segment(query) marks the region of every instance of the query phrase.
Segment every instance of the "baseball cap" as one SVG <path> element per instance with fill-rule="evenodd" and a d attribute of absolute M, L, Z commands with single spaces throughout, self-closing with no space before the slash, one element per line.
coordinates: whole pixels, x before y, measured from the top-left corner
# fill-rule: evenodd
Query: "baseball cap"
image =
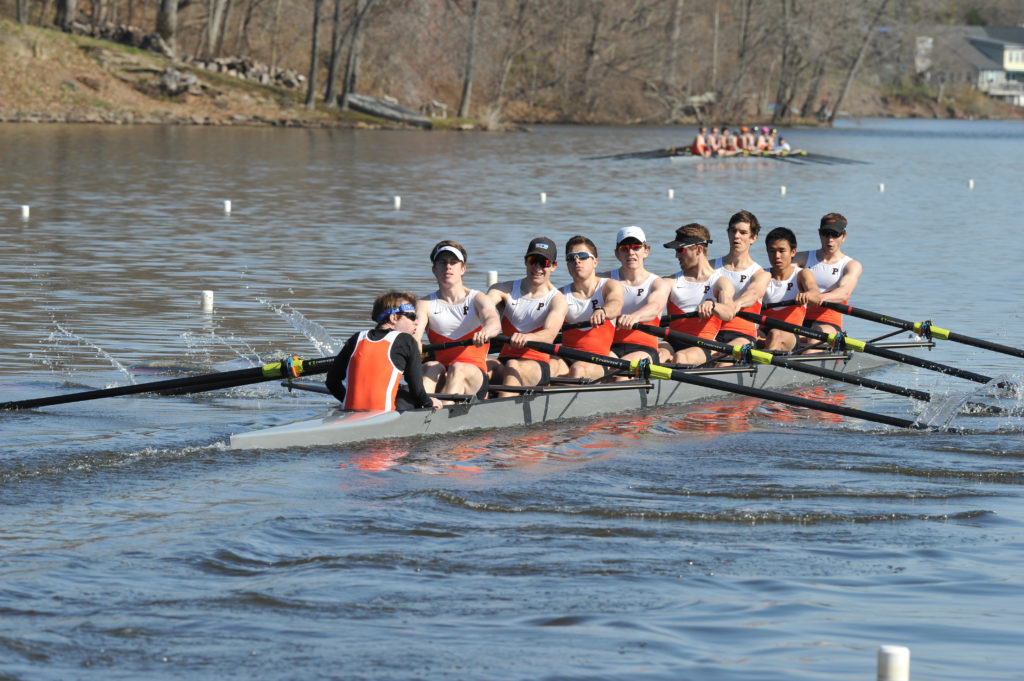
<path fill-rule="evenodd" d="M 546 237 L 537 237 L 530 242 L 526 253 L 526 257 L 533 255 L 539 255 L 549 259 L 553 262 L 557 262 L 557 249 L 553 241 Z"/>
<path fill-rule="evenodd" d="M 616 245 L 629 238 L 634 239 L 642 243 L 646 243 L 646 237 L 643 229 L 638 226 L 628 226 L 619 230 L 616 237 Z"/>
<path fill-rule="evenodd" d="M 846 232 L 847 222 L 843 216 L 835 214 L 830 214 L 821 218 L 819 229 L 819 232 L 826 231 L 834 231 L 841 234 Z"/>

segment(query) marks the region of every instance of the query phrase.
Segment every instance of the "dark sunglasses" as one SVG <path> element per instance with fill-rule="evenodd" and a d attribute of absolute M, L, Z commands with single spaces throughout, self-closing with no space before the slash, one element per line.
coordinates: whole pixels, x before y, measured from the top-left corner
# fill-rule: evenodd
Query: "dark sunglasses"
<path fill-rule="evenodd" d="M 570 253 L 566 255 L 566 260 L 569 262 L 575 262 L 579 260 L 587 260 L 597 257 L 588 252 L 579 252 L 577 253 Z"/>
<path fill-rule="evenodd" d="M 553 264 L 553 260 L 537 255 L 526 256 L 525 260 L 527 265 L 543 268 L 548 268 Z"/>
<path fill-rule="evenodd" d="M 821 230 L 819 234 L 827 238 L 838 238 L 843 234 L 832 230 Z"/>
<path fill-rule="evenodd" d="M 640 250 L 644 248 L 646 244 L 638 243 L 624 243 L 620 244 L 616 247 L 618 251 L 623 253 L 631 251 Z"/>
<path fill-rule="evenodd" d="M 417 314 L 414 312 L 400 312 L 399 315 L 405 317 L 411 321 L 415 322 L 417 319 Z"/>

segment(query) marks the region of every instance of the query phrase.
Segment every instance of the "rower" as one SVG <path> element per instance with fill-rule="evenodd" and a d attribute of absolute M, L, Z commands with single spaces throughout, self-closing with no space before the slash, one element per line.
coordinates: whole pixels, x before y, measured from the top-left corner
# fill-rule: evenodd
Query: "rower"
<path fill-rule="evenodd" d="M 777 227 L 768 232 L 765 242 L 770 265 L 770 279 L 762 300 L 764 307 L 762 315 L 782 320 L 791 325 L 803 326 L 807 303 L 818 304 L 821 296 L 812 272 L 793 263 L 793 258 L 796 253 L 797 239 L 792 230 L 784 227 Z M 760 332 L 763 336 L 765 351 L 792 351 L 798 342 L 795 334 L 779 329 L 770 329 L 761 327 Z M 787 306 L 767 307 L 786 302 L 793 303 Z"/>
<path fill-rule="evenodd" d="M 616 237 L 616 255 L 621 267 L 601 275 L 621 282 L 623 289 L 623 303 L 621 313 L 616 320 L 616 329 L 611 350 L 618 357 L 632 361 L 648 360 L 654 362 L 659 360 L 658 342 L 656 338 L 633 327 L 638 323 L 657 324 L 664 311 L 672 283 L 646 270 L 644 264 L 651 251 L 644 232 L 639 226 L 628 226 L 619 230 Z"/>
<path fill-rule="evenodd" d="M 733 319 L 736 308 L 733 298 L 734 289 L 729 277 L 712 267 L 707 258 L 708 246 L 712 243 L 709 230 L 701 224 L 691 223 L 677 228 L 674 239 L 664 244 L 665 248 L 674 249 L 681 268 L 675 275 L 661 279 L 671 285 L 668 301 L 668 311 L 670 316 L 696 312 L 696 317 L 672 320 L 668 326 L 674 330 L 711 340 L 715 338 L 722 322 Z M 699 347 L 686 345 L 670 339 L 667 343 L 663 342 L 660 347 L 662 360 L 683 364 L 702 364 L 710 360 L 710 351 Z"/>
<path fill-rule="evenodd" d="M 710 156 L 711 152 L 708 147 L 707 140 L 707 130 L 706 126 L 701 126 L 691 146 L 692 154 L 706 158 Z"/>
<path fill-rule="evenodd" d="M 716 258 L 711 267 L 728 277 L 733 284 L 735 309 L 753 313 L 760 312 L 762 298 L 771 277 L 750 255 L 750 248 L 756 240 L 761 226 L 755 215 L 748 211 L 742 209 L 731 217 L 728 224 L 727 233 L 729 240 L 729 253 L 723 257 Z M 724 322 L 716 337 L 717 340 L 741 347 L 756 342 L 757 332 L 755 324 L 739 317 L 735 317 Z"/>
<path fill-rule="evenodd" d="M 756 150 L 756 146 L 754 133 L 746 126 L 741 127 L 740 145 L 743 151 L 748 152 L 752 152 Z"/>
<path fill-rule="evenodd" d="M 771 147 L 769 145 L 768 136 L 769 130 L 766 126 L 762 126 L 759 131 L 755 125 L 755 131 L 758 132 L 755 143 L 755 149 L 759 152 L 771 151 Z"/>
<path fill-rule="evenodd" d="M 717 155 L 722 145 L 722 141 L 720 137 L 718 126 L 713 126 L 710 133 L 707 137 L 707 145 L 709 152 L 709 156 Z"/>
<path fill-rule="evenodd" d="M 429 396 L 423 386 L 420 347 L 413 334 L 416 330 L 416 297 L 410 293 L 390 291 L 378 296 L 373 303 L 372 318 L 376 323 L 375 328 L 353 334 L 346 342 L 327 373 L 326 386 L 347 411 L 390 411 L 417 408 L 440 408 L 443 404 L 436 398 Z M 399 383 L 404 378 L 408 388 L 400 388 Z"/>
<path fill-rule="evenodd" d="M 776 153 L 787 154 L 792 151 L 791 145 L 787 142 L 785 138 L 780 136 L 778 140 L 778 144 L 776 148 Z"/>
<path fill-rule="evenodd" d="M 722 127 L 721 142 L 717 155 L 724 156 L 733 156 L 738 154 L 741 150 L 738 137 L 727 127 Z"/>
<path fill-rule="evenodd" d="M 572 283 L 562 288 L 562 293 L 567 302 L 568 310 L 565 320 L 566 325 L 585 325 L 578 328 L 566 328 L 562 334 L 562 346 L 604 356 L 612 355 L 611 348 L 615 333 L 614 319 L 618 317 L 622 309 L 623 299 L 623 285 L 611 277 L 598 277 L 595 272 L 598 265 L 597 247 L 589 238 L 577 234 L 566 243 L 566 260 Z M 605 375 L 605 368 L 595 363 L 576 361 L 569 364 L 561 358 L 551 357 L 552 375 L 567 375 L 572 378 L 600 379 Z"/>
<path fill-rule="evenodd" d="M 502 331 L 511 339 L 504 346 L 499 356 L 502 385 L 517 386 L 541 386 L 550 383 L 550 355 L 526 348 L 526 343 L 532 341 L 552 343 L 560 330 L 567 311 L 567 303 L 560 291 L 550 283 L 550 276 L 557 266 L 557 250 L 553 241 L 546 237 L 537 237 L 530 242 L 525 256 L 526 278 L 493 284 L 487 294 L 500 312 Z M 499 397 L 512 396 L 514 392 L 499 392 Z"/>
<path fill-rule="evenodd" d="M 432 271 L 437 281 L 438 290 L 416 303 L 417 321 L 416 338 L 421 338 L 425 330 L 430 344 L 460 341 L 471 341 L 472 345 L 435 351 L 435 359 L 424 364 L 424 386 L 430 392 L 443 392 L 451 394 L 474 394 L 480 399 L 486 398 L 488 390 L 487 357 L 490 339 L 501 333 L 501 323 L 493 301 L 484 293 L 464 286 L 463 280 L 467 267 L 467 254 L 465 248 L 455 241 L 445 240 L 436 244 L 431 251 Z"/>
<path fill-rule="evenodd" d="M 821 249 L 805 251 L 797 254 L 795 261 L 799 266 L 808 268 L 814 276 L 821 295 L 821 301 L 846 304 L 857 285 L 862 272 L 862 265 L 842 252 L 841 248 L 846 239 L 847 219 L 839 213 L 829 213 L 821 218 L 819 229 Z M 832 310 L 814 305 L 810 305 L 807 310 L 804 322 L 827 333 L 834 333 L 842 330 L 842 315 Z"/>

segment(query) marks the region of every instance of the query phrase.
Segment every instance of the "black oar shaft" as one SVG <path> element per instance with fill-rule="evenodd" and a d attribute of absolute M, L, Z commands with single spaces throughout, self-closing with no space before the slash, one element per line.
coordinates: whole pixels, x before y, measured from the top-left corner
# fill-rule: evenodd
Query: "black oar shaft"
<path fill-rule="evenodd" d="M 919 358 L 914 356 L 875 346 L 871 344 L 843 337 L 843 341 L 846 349 L 858 351 L 929 370 L 981 383 L 987 383 L 991 381 L 991 377 L 955 367 Z M 827 343 L 831 343 L 833 339 L 832 335 L 815 329 L 787 323 L 783 321 L 763 315 L 740 311 L 736 315 L 746 320 L 765 326 L 807 337 Z"/>
<path fill-rule="evenodd" d="M 880 423 L 898 427 L 927 430 L 928 426 L 909 420 L 816 401 L 800 397 L 737 384 L 731 384 L 659 365 L 650 365 L 650 375 L 655 378 L 673 380 L 724 392 L 730 392 L 756 398 Z M 565 358 L 595 363 L 620 369 L 635 370 L 637 363 L 617 358 L 596 355 L 549 343 L 529 342 L 528 346 L 540 352 L 557 355 Z"/>
<path fill-rule="evenodd" d="M 1024 358 L 1024 349 L 1017 348 L 970 336 L 965 335 L 926 323 L 909 321 L 839 303 L 824 302 L 820 305 L 844 314 L 914 332 L 920 334 L 927 332 L 930 337 L 951 341 L 1021 358 Z"/>
<path fill-rule="evenodd" d="M 808 374 L 909 397 L 922 401 L 931 401 L 929 393 L 876 380 L 795 361 L 766 352 L 753 350 L 750 354 L 753 360 L 759 363 L 769 364 Z M 667 339 L 675 339 L 680 342 L 728 354 L 738 355 L 738 346 L 705 339 L 669 329 L 641 324 L 637 324 L 636 328 L 647 333 Z"/>
<path fill-rule="evenodd" d="M 0 403 L 0 410 L 27 409 L 111 397 L 131 395 L 151 392 L 177 394 L 199 392 L 243 385 L 287 377 L 287 372 L 281 361 L 253 368 L 131 385 L 66 394 L 33 399 Z M 334 360 L 333 356 L 309 360 L 298 360 L 300 375 L 306 375 L 326 372 Z"/>

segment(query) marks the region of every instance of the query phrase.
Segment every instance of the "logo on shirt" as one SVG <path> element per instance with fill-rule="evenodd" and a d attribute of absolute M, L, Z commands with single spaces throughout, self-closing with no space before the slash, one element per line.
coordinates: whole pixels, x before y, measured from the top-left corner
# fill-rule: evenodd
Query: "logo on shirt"
<path fill-rule="evenodd" d="M 469 308 L 468 304 L 463 306 L 463 314 L 468 316 Z"/>
<path fill-rule="evenodd" d="M 741 284 L 747 279 L 748 275 L 744 274 L 743 273 L 740 277 L 739 283 L 741 283 Z"/>
<path fill-rule="evenodd" d="M 538 305 L 537 310 L 542 310 L 545 304 L 544 302 L 540 302 Z"/>
<path fill-rule="evenodd" d="M 643 288 L 638 288 L 637 291 L 637 297 L 642 297 L 645 289 Z"/>
<path fill-rule="evenodd" d="M 788 282 L 786 288 L 787 292 L 791 290 L 793 286 L 793 282 Z"/>
<path fill-rule="evenodd" d="M 709 285 L 705 285 L 704 288 L 704 294 L 706 295 L 710 290 L 711 286 Z"/>
<path fill-rule="evenodd" d="M 839 267 L 838 269 L 837 267 L 832 269 L 832 275 L 835 276 L 839 271 Z"/>
<path fill-rule="evenodd" d="M 592 309 L 595 310 L 598 308 L 598 302 L 595 298 L 591 300 Z"/>

